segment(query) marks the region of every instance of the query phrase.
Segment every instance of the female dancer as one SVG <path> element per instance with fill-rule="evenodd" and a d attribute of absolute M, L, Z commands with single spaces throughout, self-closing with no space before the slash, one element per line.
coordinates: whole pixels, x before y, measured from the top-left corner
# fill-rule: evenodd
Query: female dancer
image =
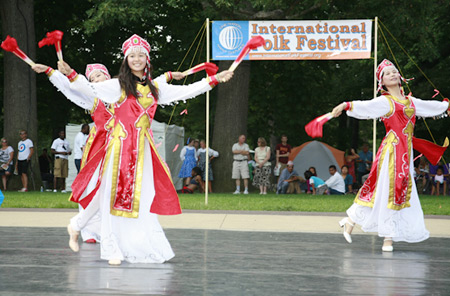
<path fill-rule="evenodd" d="M 70 238 L 69 245 L 76 250 L 79 231 L 83 228 L 96 211 L 100 209 L 102 222 L 101 258 L 115 265 L 124 260 L 133 263 L 161 263 L 172 258 L 174 254 L 155 215 L 172 215 L 181 213 L 178 197 L 170 177 L 170 173 L 158 154 L 150 134 L 150 125 L 158 105 L 166 105 L 194 97 L 209 90 L 220 82 L 225 82 L 232 78 L 232 72 L 225 71 L 187 86 L 176 86 L 168 84 L 166 79 L 151 80 L 151 66 L 149 58 L 150 46 L 147 41 L 135 34 L 123 43 L 122 48 L 125 58 L 122 64 L 118 78 L 94 84 L 88 82 L 84 77 L 79 75 L 63 62 L 58 63 L 60 71 L 69 76 L 72 88 L 82 93 L 92 100 L 96 97 L 112 106 L 114 114 L 114 121 L 110 122 L 111 130 L 101 164 L 93 168 L 88 162 L 84 169 L 95 169 L 94 179 L 98 175 L 101 186 L 90 202 L 83 199 L 75 200 L 85 206 L 85 211 L 72 218 L 68 227 Z M 173 73 L 167 72 L 164 77 L 182 79 L 184 75 L 178 72 Z"/>
<path fill-rule="evenodd" d="M 109 130 L 107 123 L 112 119 L 113 115 L 111 111 L 100 101 L 96 98 L 91 106 L 89 99 L 79 92 L 70 89 L 70 80 L 60 72 L 42 64 L 37 64 L 31 68 L 38 73 L 47 73 L 50 81 L 56 87 L 71 101 L 90 112 L 94 125 L 91 129 L 87 140 L 83 150 L 83 154 L 81 164 L 82 169 L 88 161 L 92 161 L 93 156 L 101 154 L 104 148 Z M 72 185 L 73 190 L 71 199 L 89 196 L 93 196 L 99 187 L 98 182 L 93 182 L 96 186 L 91 186 L 89 190 L 85 190 L 87 186 L 83 186 L 83 181 L 92 179 L 93 171 L 81 170 L 74 181 Z M 93 243 L 100 242 L 100 224 L 101 220 L 98 212 L 81 231 L 81 235 L 84 242 Z M 88 80 L 94 83 L 105 81 L 111 78 L 107 68 L 101 64 L 88 64 L 86 67 L 86 76 Z M 97 156 L 94 160 L 98 162 L 102 159 Z M 78 210 L 83 211 L 81 204 Z"/>
<path fill-rule="evenodd" d="M 429 238 L 429 233 L 425 227 L 423 213 L 413 177 L 413 144 L 416 140 L 413 135 L 416 116 L 427 117 L 439 116 L 449 110 L 448 100 L 443 102 L 433 101 L 425 101 L 409 96 L 405 96 L 401 87 L 401 80 L 404 80 L 391 62 L 386 59 L 378 67 L 376 75 L 382 95 L 369 101 L 361 101 L 345 102 L 335 107 L 332 112 L 334 117 L 338 117 L 343 110 L 347 110 L 347 115 L 360 119 L 380 118 L 384 123 L 387 132 L 378 151 L 368 178 L 359 191 L 352 206 L 347 210 L 348 217 L 340 221 L 340 225 L 344 228 L 344 237 L 351 244 L 351 233 L 355 223 L 361 224 L 364 232 L 377 232 L 380 237 L 384 237 L 383 251 L 393 251 L 393 241 L 420 242 Z"/>

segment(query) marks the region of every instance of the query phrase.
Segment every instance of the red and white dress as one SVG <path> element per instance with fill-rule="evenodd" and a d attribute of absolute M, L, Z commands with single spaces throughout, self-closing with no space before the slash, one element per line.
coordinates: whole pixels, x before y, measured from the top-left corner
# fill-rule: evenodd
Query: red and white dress
<path fill-rule="evenodd" d="M 180 204 L 167 167 L 157 152 L 151 134 L 150 126 L 158 105 L 165 105 L 192 98 L 209 90 L 218 83 L 213 77 L 185 86 L 169 85 L 170 73 L 153 80 L 159 92 L 159 100 L 155 100 L 148 86 L 137 84 L 138 97 L 127 96 L 120 86 L 118 78 L 94 84 L 88 82 L 84 76 L 74 74 L 70 76 L 72 89 L 82 93 L 92 101 L 97 98 L 111 105 L 113 118 L 109 125 L 111 129 L 101 162 L 86 163 L 82 170 L 94 171 L 93 177 L 80 187 L 89 192 L 98 186 L 98 190 L 92 195 L 81 194 L 79 199 L 73 199 L 85 207 L 85 211 L 71 219 L 71 224 L 74 230 L 82 230 L 99 209 L 101 214 L 101 258 L 106 260 L 115 259 L 125 260 L 132 263 L 161 263 L 172 258 L 174 254 L 159 222 L 156 214 L 165 215 L 181 214 Z"/>
<path fill-rule="evenodd" d="M 402 100 L 387 94 L 368 101 L 354 101 L 349 103 L 349 109 L 346 115 L 360 119 L 373 119 L 380 118 L 385 125 L 386 134 L 379 148 L 368 178 L 359 191 L 352 206 L 347 210 L 348 216 L 355 222 L 361 225 L 364 232 L 377 232 L 380 237 L 392 237 L 394 241 L 405 241 L 411 243 L 423 241 L 429 237 L 429 233 L 425 226 L 423 214 L 413 176 L 413 145 L 415 141 L 424 141 L 413 138 L 416 117 L 431 117 L 443 114 L 449 107 L 448 102 L 426 101 L 409 96 Z"/>

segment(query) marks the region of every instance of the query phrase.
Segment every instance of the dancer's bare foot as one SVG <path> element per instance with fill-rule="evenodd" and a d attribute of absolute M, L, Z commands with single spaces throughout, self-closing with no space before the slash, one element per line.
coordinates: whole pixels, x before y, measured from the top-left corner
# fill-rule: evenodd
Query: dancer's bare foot
<path fill-rule="evenodd" d="M 73 252 L 78 252 L 79 250 L 78 238 L 79 236 L 79 231 L 77 231 L 73 230 L 70 224 L 67 226 L 67 230 L 70 237 L 69 240 L 69 246 Z"/>

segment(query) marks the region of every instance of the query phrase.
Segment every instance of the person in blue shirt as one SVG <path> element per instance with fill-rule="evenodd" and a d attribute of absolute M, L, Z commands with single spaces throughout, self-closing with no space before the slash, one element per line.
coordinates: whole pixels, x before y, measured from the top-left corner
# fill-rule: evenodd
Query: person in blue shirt
<path fill-rule="evenodd" d="M 358 154 L 360 159 L 356 159 L 357 166 L 356 175 L 358 184 L 362 185 L 362 177 L 370 172 L 373 160 L 373 154 L 369 149 L 369 145 L 368 143 L 364 143 L 362 147 L 362 149 Z"/>
<path fill-rule="evenodd" d="M 344 180 L 345 186 L 345 193 L 353 193 L 353 176 L 349 174 L 349 168 L 347 165 L 343 165 L 341 168 L 341 175 Z"/>
<path fill-rule="evenodd" d="M 286 168 L 281 172 L 277 186 L 277 194 L 282 194 L 301 193 L 301 190 L 299 185 L 300 181 L 300 178 L 298 174 L 294 169 L 294 165 L 293 161 L 288 161 L 287 164 Z"/>
<path fill-rule="evenodd" d="M 326 191 L 327 187 L 324 181 L 320 178 L 312 175 L 312 174 L 309 170 L 304 172 L 305 179 L 308 180 L 311 187 L 312 193 L 315 195 L 320 195 L 322 194 Z"/>

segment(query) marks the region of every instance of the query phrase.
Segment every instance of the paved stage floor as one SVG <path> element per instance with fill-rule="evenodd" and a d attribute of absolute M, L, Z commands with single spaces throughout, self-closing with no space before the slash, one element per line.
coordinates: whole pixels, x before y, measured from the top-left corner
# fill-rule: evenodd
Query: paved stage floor
<path fill-rule="evenodd" d="M 107 262 L 99 259 L 99 245 L 81 244 L 80 253 L 72 253 L 67 245 L 68 236 L 64 228 L 0 227 L 0 295 L 90 295 L 94 294 L 123 295 L 347 295 L 450 295 L 450 238 L 432 238 L 422 243 L 414 244 L 396 243 L 394 253 L 381 253 L 382 239 L 372 235 L 353 235 L 353 244 L 347 244 L 340 234 L 332 234 L 206 230 L 168 229 L 166 234 L 176 254 L 175 258 L 164 264 L 132 264 L 124 263 L 119 267 L 108 266 Z"/>

